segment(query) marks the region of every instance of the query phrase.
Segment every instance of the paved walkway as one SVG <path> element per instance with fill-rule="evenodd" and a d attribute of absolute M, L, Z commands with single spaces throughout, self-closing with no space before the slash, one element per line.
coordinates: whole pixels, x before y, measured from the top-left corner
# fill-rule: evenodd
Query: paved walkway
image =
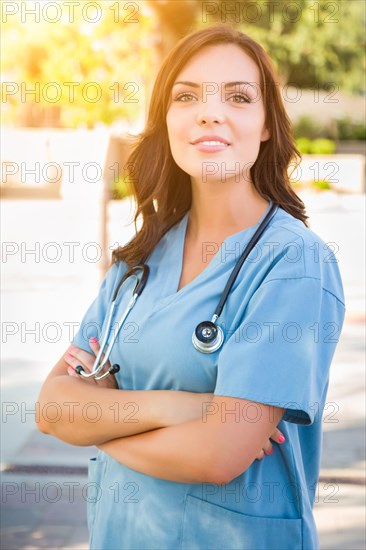
<path fill-rule="evenodd" d="M 35 430 L 32 408 L 46 374 L 63 352 L 69 340 L 70 319 L 79 319 L 96 292 L 98 277 L 90 261 L 80 253 L 72 264 L 66 255 L 56 263 L 42 261 L 42 252 L 38 263 L 29 256 L 22 262 L 20 248 L 19 254 L 10 256 L 3 270 L 2 310 L 7 332 L 5 342 L 3 337 L 2 400 L 3 417 L 1 435 L 2 465 L 2 549 L 87 549 L 86 506 L 89 497 L 85 465 L 95 453 L 94 447 L 72 447 Z M 322 466 L 315 509 L 322 550 L 357 550 L 365 548 L 365 447 L 364 424 L 365 415 L 364 340 L 364 261 L 361 254 L 364 249 L 363 235 L 364 197 L 330 195 L 316 199 L 312 196 L 306 199 L 314 230 L 328 242 L 337 242 L 348 307 L 346 324 L 333 362 L 324 420 L 324 444 Z M 45 242 L 79 242 L 79 251 L 88 243 L 99 240 L 95 208 L 81 215 L 73 204 L 65 211 L 58 202 L 4 201 L 1 206 L 7 227 L 3 240 L 19 244 L 25 241 L 28 248 L 38 241 L 45 255 Z M 127 205 L 113 204 L 110 210 L 111 243 L 117 241 L 121 231 L 118 220 L 123 219 Z M 28 220 L 29 229 L 24 237 L 17 224 L 18 219 Z"/>

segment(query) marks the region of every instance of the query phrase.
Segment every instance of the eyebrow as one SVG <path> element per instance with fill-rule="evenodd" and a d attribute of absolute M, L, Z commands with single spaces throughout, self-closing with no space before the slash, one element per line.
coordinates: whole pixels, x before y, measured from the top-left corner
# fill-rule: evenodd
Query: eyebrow
<path fill-rule="evenodd" d="M 224 87 L 227 88 L 232 87 L 238 85 L 250 85 L 257 84 L 252 82 L 238 81 L 235 81 L 231 82 L 225 83 Z M 173 86 L 180 84 L 189 86 L 195 88 L 199 88 L 200 84 L 194 82 L 188 81 L 178 81 L 173 84 Z"/>

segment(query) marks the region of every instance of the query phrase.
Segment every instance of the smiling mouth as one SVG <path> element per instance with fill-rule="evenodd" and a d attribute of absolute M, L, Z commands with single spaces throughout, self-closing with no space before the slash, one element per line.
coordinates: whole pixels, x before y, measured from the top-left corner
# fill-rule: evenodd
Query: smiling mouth
<path fill-rule="evenodd" d="M 219 140 L 205 140 L 201 141 L 197 141 L 190 144 L 195 148 L 197 152 L 205 154 L 212 154 L 219 153 L 223 152 L 226 148 L 230 147 L 230 144 Z"/>
<path fill-rule="evenodd" d="M 218 146 L 228 147 L 230 145 L 227 143 L 225 143 L 221 141 L 206 140 L 208 141 L 200 141 L 193 144 L 195 145 L 212 146 L 212 147 L 217 146 Z"/>

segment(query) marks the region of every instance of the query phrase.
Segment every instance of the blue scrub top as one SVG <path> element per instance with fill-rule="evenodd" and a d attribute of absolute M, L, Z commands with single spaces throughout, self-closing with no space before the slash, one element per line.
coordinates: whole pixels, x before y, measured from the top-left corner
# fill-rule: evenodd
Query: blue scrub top
<path fill-rule="evenodd" d="M 322 418 L 329 378 L 329 369 L 343 323 L 345 312 L 343 288 L 336 258 L 331 248 L 301 222 L 280 208 L 240 271 L 218 322 L 226 334 L 223 348 L 211 354 L 203 354 L 192 347 L 192 333 L 198 323 L 211 318 L 230 274 L 241 253 L 271 206 L 257 224 L 228 237 L 220 247 L 215 243 L 205 243 L 208 265 L 196 278 L 177 292 L 181 273 L 185 236 L 189 212 L 162 238 L 148 259 L 150 274 L 147 284 L 120 333 L 111 355 L 111 364 L 117 363 L 122 367 L 117 377 L 120 388 L 132 390 L 166 389 L 214 393 L 282 407 L 287 410 L 279 425 L 287 441 L 275 447 L 273 455 L 254 461 L 246 471 L 226 485 L 181 483 L 159 479 L 128 468 L 100 450 L 89 466 L 88 521 L 91 549 L 206 549 L 277 550 L 318 549 L 318 540 L 312 511 L 320 465 L 322 434 Z M 86 313 L 72 343 L 90 352 L 88 339 L 93 336 L 101 338 L 106 314 L 114 289 L 127 269 L 123 261 L 109 268 L 98 295 Z M 134 282 L 124 284 L 117 313 L 119 319 L 129 299 Z M 254 421 L 258 412 L 254 405 L 246 416 Z"/>

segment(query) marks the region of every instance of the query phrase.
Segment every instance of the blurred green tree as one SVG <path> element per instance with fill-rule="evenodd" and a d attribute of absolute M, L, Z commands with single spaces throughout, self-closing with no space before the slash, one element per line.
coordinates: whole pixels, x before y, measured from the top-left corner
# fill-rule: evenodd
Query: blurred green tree
<path fill-rule="evenodd" d="M 130 2 L 131 9 L 123 11 L 124 3 L 105 1 L 99 4 L 100 18 L 95 23 L 85 20 L 81 9 L 74 9 L 72 21 L 68 16 L 55 23 L 50 22 L 41 16 L 39 22 L 30 17 L 26 24 L 21 22 L 21 11 L 11 17 L 2 26 L 3 53 L 1 70 L 2 82 L 3 123 L 8 123 L 16 117 L 22 125 L 33 126 L 92 127 L 99 122 L 109 125 L 118 119 L 133 121 L 136 117 L 144 115 L 144 89 L 151 76 L 152 68 L 156 64 L 154 44 L 154 20 L 141 7 L 141 2 Z"/>
<path fill-rule="evenodd" d="M 330 92 L 338 90 L 364 94 L 365 40 L 365 17 L 366 3 L 362 0 L 295 0 L 238 1 L 226 0 L 207 1 L 199 0 L 135 0 L 131 2 L 104 1 L 95 3 L 101 11 L 101 16 L 95 23 L 86 21 L 81 9 L 86 2 L 78 2 L 79 8 L 74 10 L 74 21 L 65 16 L 55 24 L 42 18 L 37 24 L 32 16 L 24 25 L 20 11 L 2 23 L 2 91 L 3 123 L 11 123 L 15 119 L 18 125 L 30 126 L 91 127 L 99 123 L 109 125 L 120 119 L 128 123 L 144 116 L 153 81 L 162 59 L 178 39 L 194 29 L 221 22 L 232 24 L 258 41 L 270 55 L 279 73 L 282 85 L 289 84 L 302 88 L 326 89 Z"/>
<path fill-rule="evenodd" d="M 235 26 L 259 42 L 273 59 L 283 85 L 288 83 L 301 88 L 324 89 L 330 91 L 338 89 L 358 94 L 364 94 L 366 4 L 365 0 L 319 0 L 313 2 L 309 0 L 272 0 L 260 1 L 242 0 L 238 2 L 230 0 L 220 0 L 213 2 L 206 2 L 196 0 L 200 5 L 199 27 L 203 27 L 213 23 L 226 22 Z"/>

